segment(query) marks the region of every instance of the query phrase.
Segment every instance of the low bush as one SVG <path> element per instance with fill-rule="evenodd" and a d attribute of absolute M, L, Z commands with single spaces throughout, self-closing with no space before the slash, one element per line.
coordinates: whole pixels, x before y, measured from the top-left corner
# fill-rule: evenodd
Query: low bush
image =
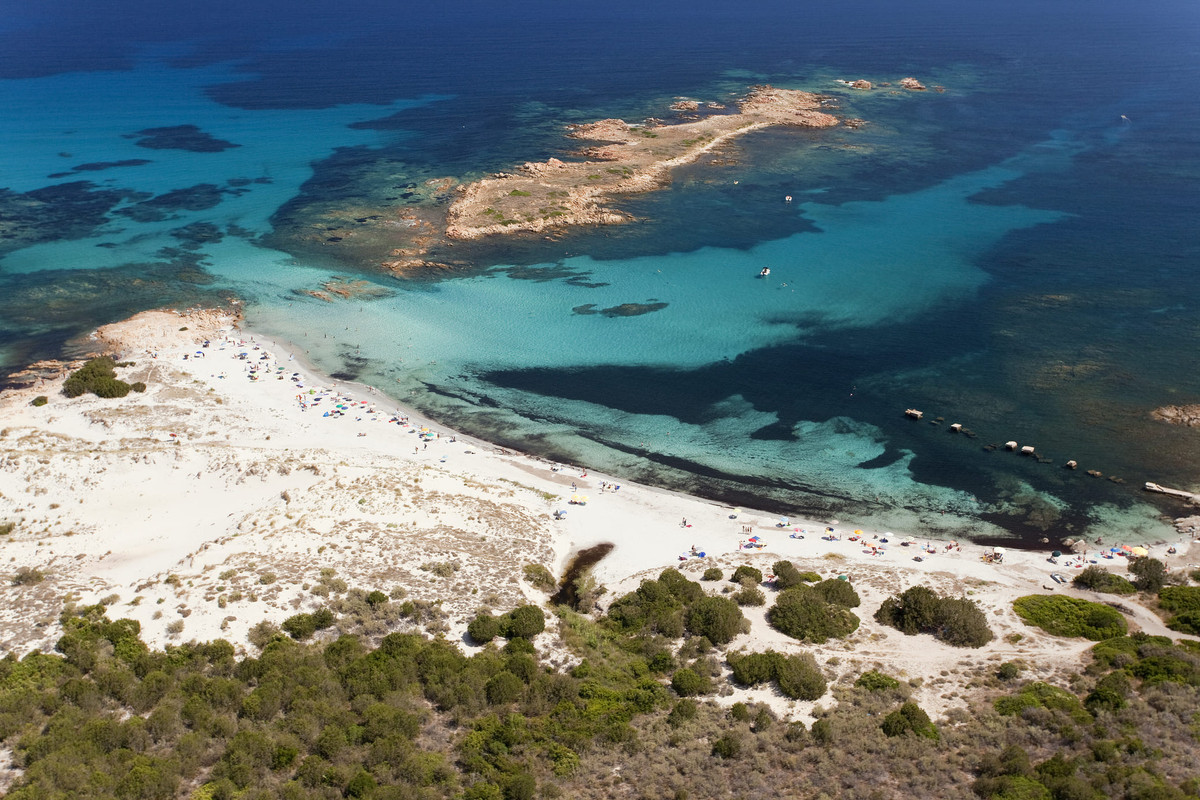
<path fill-rule="evenodd" d="M 1102 593 L 1109 593 L 1122 595 L 1133 594 L 1136 590 L 1133 584 L 1124 578 L 1113 574 L 1096 565 L 1090 565 L 1073 578 L 1072 585 L 1076 587 Z"/>
<path fill-rule="evenodd" d="M 1162 587 L 1159 596 L 1159 605 L 1165 610 L 1177 613 L 1200 612 L 1200 587 L 1174 586 Z"/>
<path fill-rule="evenodd" d="M 805 582 L 805 578 L 797 569 L 791 561 L 783 560 L 775 562 L 772 568 L 774 575 L 774 585 L 776 589 L 782 591 L 800 585 Z"/>
<path fill-rule="evenodd" d="M 822 643 L 831 638 L 842 638 L 856 631 L 860 621 L 849 609 L 839 604 L 827 602 L 819 584 L 815 586 L 796 586 L 779 594 L 774 605 L 768 611 L 767 617 L 770 624 L 781 632 L 798 640 Z"/>
<path fill-rule="evenodd" d="M 817 700 L 825 694 L 827 687 L 825 679 L 812 655 L 807 653 L 789 655 L 779 664 L 776 677 L 780 690 L 787 696 L 794 699 L 810 701 Z"/>
<path fill-rule="evenodd" d="M 692 635 L 705 637 L 714 645 L 720 646 L 728 643 L 741 632 L 746 621 L 738 605 L 731 599 L 719 597 L 703 597 L 691 604 L 686 617 L 686 628 Z"/>
<path fill-rule="evenodd" d="M 63 386 L 63 394 L 69 398 L 78 397 L 86 393 L 91 393 L 103 398 L 118 398 L 126 396 L 132 388 L 129 384 L 116 378 L 115 363 L 112 358 L 105 356 L 89 360 L 79 369 L 69 375 Z"/>
<path fill-rule="evenodd" d="M 492 641 L 500 632 L 500 621 L 491 614 L 486 612 L 480 614 L 468 624 L 467 633 L 472 641 L 482 645 Z"/>
<path fill-rule="evenodd" d="M 700 674 L 690 668 L 685 667 L 676 671 L 671 680 L 671 688 L 681 697 L 687 697 L 712 693 L 713 689 L 712 681 L 708 676 Z"/>
<path fill-rule="evenodd" d="M 1019 714 L 1029 708 L 1042 708 L 1064 712 L 1078 723 L 1087 722 L 1090 718 L 1077 697 L 1067 690 L 1041 682 L 1031 682 L 1022 687 L 1017 693 L 1000 698 L 995 701 L 995 708 L 999 714 L 1009 716 Z"/>
<path fill-rule="evenodd" d="M 550 570 L 543 565 L 530 563 L 526 565 L 523 570 L 524 576 L 527 581 L 536 588 L 544 592 L 550 593 L 555 591 L 557 587 L 557 582 Z"/>
<path fill-rule="evenodd" d="M 765 596 L 761 589 L 752 586 L 748 586 L 733 594 L 732 599 L 740 606 L 761 606 L 765 604 L 766 600 Z"/>
<path fill-rule="evenodd" d="M 782 693 L 793 699 L 816 700 L 825 694 L 827 687 L 826 682 L 814 658 L 808 653 L 787 656 L 772 650 L 759 653 L 731 654 L 728 659 L 734 681 L 743 686 L 752 686 L 774 680 Z"/>
<path fill-rule="evenodd" d="M 942 597 L 928 587 L 914 586 L 899 595 L 886 599 L 874 615 L 876 621 L 895 628 L 908 635 L 927 633 L 953 646 L 968 647 L 980 647 L 991 641 L 994 635 L 987 623 L 986 617 L 973 601 L 963 598 Z"/>
<path fill-rule="evenodd" d="M 940 737 L 937 729 L 928 716 L 915 702 L 907 701 L 899 708 L 886 716 L 881 725 L 883 732 L 890 737 L 900 736 L 910 733 L 919 736 L 936 740 Z"/>
<path fill-rule="evenodd" d="M 721 569 L 716 567 L 709 567 L 703 572 L 702 580 L 707 581 L 720 581 L 723 577 L 723 573 Z"/>
<path fill-rule="evenodd" d="M 1102 604 L 1061 596 L 1043 595 L 1029 595 L 1014 600 L 1014 610 L 1026 623 L 1039 627 L 1053 635 L 1069 637 L 1082 637 L 1097 641 L 1123 635 L 1127 632 L 1127 624 L 1123 616 L 1114 609 Z"/>
<path fill-rule="evenodd" d="M 747 565 L 741 565 L 736 568 L 730 577 L 730 581 L 734 583 L 742 583 L 744 579 L 750 579 L 753 583 L 757 584 L 762 582 L 763 578 L 762 572 L 758 569 Z"/>
<path fill-rule="evenodd" d="M 499 633 L 508 639 L 520 638 L 529 640 L 545 630 L 545 620 L 543 612 L 538 606 L 530 605 L 523 605 L 503 615 L 499 621 Z"/>
<path fill-rule="evenodd" d="M 23 586 L 34 585 L 42 582 L 46 577 L 46 573 L 35 567 L 23 566 L 18 568 L 11 578 L 12 585 Z"/>
<path fill-rule="evenodd" d="M 39 407 L 44 406 L 48 404 L 48 396 L 37 396 L 31 401 L 31 405 L 35 407 Z"/>
<path fill-rule="evenodd" d="M 881 691 L 894 689 L 899 687 L 899 681 L 894 678 L 876 670 L 870 670 L 859 676 L 854 685 L 859 688 L 863 688 L 869 691 Z"/>

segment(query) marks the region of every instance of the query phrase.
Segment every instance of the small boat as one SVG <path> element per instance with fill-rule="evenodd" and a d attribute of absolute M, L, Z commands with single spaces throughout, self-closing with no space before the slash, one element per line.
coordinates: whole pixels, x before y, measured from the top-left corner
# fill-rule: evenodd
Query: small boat
<path fill-rule="evenodd" d="M 769 276 L 771 271 L 769 267 L 763 267 L 758 276 L 759 277 L 765 277 Z"/>
<path fill-rule="evenodd" d="M 1067 582 L 1066 576 L 1058 572 L 1054 572 L 1049 576 L 1056 582 L 1062 584 Z"/>

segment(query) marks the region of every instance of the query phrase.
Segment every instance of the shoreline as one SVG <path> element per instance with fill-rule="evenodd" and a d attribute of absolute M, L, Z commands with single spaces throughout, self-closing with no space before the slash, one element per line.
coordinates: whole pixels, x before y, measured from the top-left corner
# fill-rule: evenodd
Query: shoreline
<path fill-rule="evenodd" d="M 111 616 L 137 619 L 150 646 L 225 638 L 244 651 L 252 627 L 322 606 L 330 591 L 377 590 L 418 603 L 424 616 L 404 624 L 463 643 L 467 624 L 479 608 L 508 609 L 526 602 L 545 606 L 550 593 L 530 584 L 524 565 L 541 564 L 559 576 L 574 552 L 607 541 L 615 547 L 592 571 L 607 588 L 599 608 L 670 566 L 697 580 L 705 569 L 752 565 L 767 573 L 780 558 L 828 577 L 847 575 L 863 597 L 862 626 L 850 639 L 804 649 L 843 660 L 882 659 L 904 675 L 929 677 L 932 709 L 948 705 L 931 687 L 947 660 L 971 667 L 999 657 L 1041 659 L 1050 671 L 1076 657 L 1083 644 L 1038 636 L 1006 642 L 1004 632 L 1029 632 L 1010 609 L 1015 596 L 1046 591 L 1093 597 L 1049 578 L 1096 563 L 1122 573 L 1125 559 L 1066 553 L 1055 565 L 1040 551 L 1008 551 L 1000 565 L 981 560 L 991 547 L 855 526 L 854 521 L 782 520 L 773 515 L 548 462 L 440 426 L 372 387 L 331 379 L 300 364 L 286 344 L 237 325 L 230 313 L 154 311 L 102 329 L 96 334 L 135 365 L 120 370 L 121 379 L 145 381 L 147 392 L 107 401 L 90 395 L 68 400 L 56 391 L 61 382 L 0 392 L 0 521 L 16 522 L 5 542 L 11 569 L 33 566 L 47 575 L 37 586 L 0 585 L 1 648 L 16 653 L 52 648 L 63 602 L 105 603 Z M 869 619 L 874 608 L 890 595 L 916 584 L 976 597 L 995 622 L 997 641 L 978 651 L 960 651 L 932 641 L 919 647 Z M 752 628 L 732 648 L 799 647 L 766 624 L 765 607 L 744 607 Z M 735 691 L 728 699 L 769 701 L 791 716 L 809 714 L 813 705 L 791 703 L 764 689 Z M 1181 542 L 1172 556 L 1163 545 L 1149 550 L 1177 570 L 1200 560 L 1200 545 Z M 1143 630 L 1172 635 L 1149 610 L 1130 600 L 1132 622 Z M 41 408 L 29 404 L 38 393 L 51 397 Z"/>

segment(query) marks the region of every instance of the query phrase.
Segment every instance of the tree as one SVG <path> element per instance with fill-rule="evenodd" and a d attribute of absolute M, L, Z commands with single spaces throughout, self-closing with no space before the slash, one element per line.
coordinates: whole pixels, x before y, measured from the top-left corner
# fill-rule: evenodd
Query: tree
<path fill-rule="evenodd" d="M 761 583 L 763 579 L 762 573 L 759 569 L 746 565 L 742 565 L 737 567 L 730 577 L 730 581 L 734 583 L 741 583 L 745 580 L 751 581 L 755 584 Z"/>
<path fill-rule="evenodd" d="M 797 639 L 823 643 L 831 638 L 843 638 L 856 630 L 860 620 L 846 607 L 825 601 L 816 587 L 796 586 L 781 593 L 767 615 L 770 624 L 787 635 Z"/>
<path fill-rule="evenodd" d="M 776 561 L 772 568 L 775 577 L 774 584 L 775 588 L 780 591 L 785 590 L 794 586 L 800 585 L 804 582 L 804 578 L 791 561 L 785 560 Z"/>
<path fill-rule="evenodd" d="M 919 736 L 934 739 L 940 738 L 937 730 L 928 716 L 915 702 L 907 701 L 899 709 L 890 713 L 884 720 L 881 726 L 884 733 L 890 737 L 903 735 L 910 732 Z"/>
<path fill-rule="evenodd" d="M 819 699 L 825 694 L 827 687 L 824 677 L 811 654 L 804 653 L 789 656 L 778 664 L 776 677 L 781 691 L 790 698 L 810 701 Z"/>
<path fill-rule="evenodd" d="M 502 617 L 500 624 L 500 633 L 508 639 L 517 638 L 531 639 L 545 629 L 545 619 L 542 611 L 538 606 L 530 605 L 525 605 L 517 608 Z"/>
<path fill-rule="evenodd" d="M 1158 593 L 1164 586 L 1166 575 L 1165 567 L 1161 561 L 1151 558 L 1143 557 L 1131 559 L 1128 567 L 1130 574 L 1134 575 L 1133 585 L 1139 591 L 1151 593 Z"/>
<path fill-rule="evenodd" d="M 701 675 L 690 668 L 685 667 L 676 671 L 672 677 L 671 684 L 672 689 L 681 697 L 686 697 L 711 693 L 712 689 L 711 680 L 706 676 Z"/>
<path fill-rule="evenodd" d="M 703 597 L 692 604 L 687 613 L 686 626 L 688 631 L 697 636 L 703 636 L 715 645 L 725 645 L 740 633 L 745 619 L 738 605 L 731 599 L 720 597 Z"/>
<path fill-rule="evenodd" d="M 478 644 L 485 644 L 493 640 L 500 633 L 500 622 L 491 614 L 487 612 L 482 612 L 468 625 L 467 632 L 471 640 Z"/>

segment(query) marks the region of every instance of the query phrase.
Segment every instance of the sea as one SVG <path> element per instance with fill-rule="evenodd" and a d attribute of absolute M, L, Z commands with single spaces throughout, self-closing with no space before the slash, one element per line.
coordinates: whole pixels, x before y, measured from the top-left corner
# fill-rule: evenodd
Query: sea
<path fill-rule="evenodd" d="M 1153 420 L 1155 407 L 1200 402 L 1200 8 L 1193 0 L 912 0 L 779 0 L 570 3 L 530 0 L 435 3 L 220 0 L 198 3 L 48 1 L 7 6 L 0 18 L 0 376 L 73 351 L 88 330 L 150 308 L 241 303 L 248 325 L 339 380 L 363 382 L 453 428 L 549 460 L 777 514 L 1030 547 L 1071 537 L 1128 542 L 1167 540 L 1182 506 L 1142 489 L 1146 481 L 1195 490 L 1200 484 L 1200 431 Z M 566 125 L 605 118 L 678 120 L 670 105 L 682 97 L 728 105 L 758 83 L 819 92 L 858 128 L 759 131 L 673 173 L 669 186 L 616 201 L 632 223 L 460 243 L 451 267 L 396 276 L 379 267 L 417 223 L 406 212 L 450 202 L 431 188 L 572 154 Z M 899 90 L 902 77 L 916 77 L 928 91 Z M 1035 447 L 1033 457 L 1006 450 L 1007 441 Z"/>

